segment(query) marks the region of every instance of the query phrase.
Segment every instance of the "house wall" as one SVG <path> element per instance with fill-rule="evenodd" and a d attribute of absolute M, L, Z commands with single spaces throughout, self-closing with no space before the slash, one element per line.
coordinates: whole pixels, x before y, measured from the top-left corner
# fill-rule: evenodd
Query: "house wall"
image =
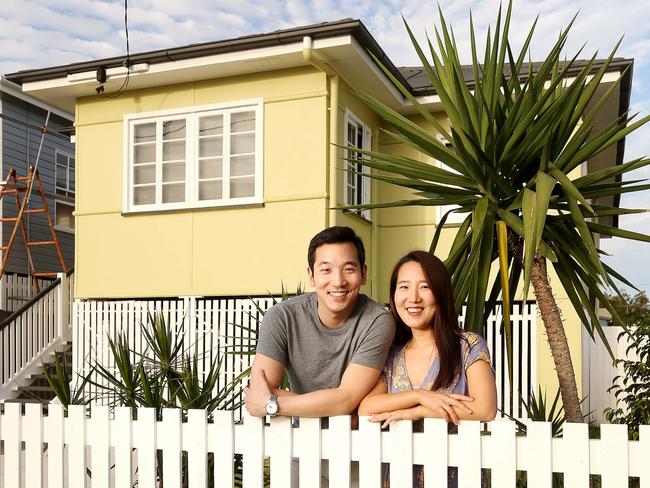
<path fill-rule="evenodd" d="M 38 127 L 44 126 L 47 113 L 44 109 L 37 107 L 6 93 L 0 92 L 3 115 L 22 122 L 3 119 L 1 127 L 2 155 L 0 162 L 3 180 L 6 176 L 9 168 L 14 168 L 19 176 L 26 176 L 29 165 L 35 163 L 41 138 L 41 131 L 26 124 Z M 73 122 L 52 113 L 48 125 L 50 131 L 45 136 L 38 166 L 51 217 L 55 223 L 55 200 L 62 200 L 74 204 L 74 199 L 55 196 L 55 151 L 59 150 L 73 156 L 75 150 L 68 137 L 55 132 L 58 128 L 70 126 Z M 31 252 L 36 270 L 40 272 L 60 271 L 61 267 L 54 246 L 40 246 L 32 248 Z M 22 233 L 18 231 L 9 257 L 7 272 L 28 274 L 29 270 Z M 30 241 L 40 241 L 52 239 L 46 216 L 42 214 L 31 214 L 24 217 Z M 72 267 L 74 260 L 74 234 L 58 230 L 57 235 L 67 268 Z M 3 217 L 10 217 L 18 215 L 13 194 L 8 194 L 1 201 Z M 0 223 L 3 246 L 8 243 L 14 224 L 6 222 Z M 42 201 L 34 186 L 29 208 L 42 208 Z"/>
<path fill-rule="evenodd" d="M 327 152 L 329 147 L 328 128 L 328 83 L 325 75 L 311 67 L 198 82 L 192 82 L 155 89 L 129 91 L 114 99 L 96 96 L 79 99 L 76 110 L 78 178 L 76 221 L 77 229 L 76 298 L 140 297 L 192 295 L 246 296 L 280 292 L 281 281 L 290 289 L 306 279 L 306 252 L 309 239 L 328 224 Z M 127 114 L 226 102 L 261 97 L 264 102 L 264 204 L 257 206 L 131 214 L 123 215 L 123 117 Z"/>

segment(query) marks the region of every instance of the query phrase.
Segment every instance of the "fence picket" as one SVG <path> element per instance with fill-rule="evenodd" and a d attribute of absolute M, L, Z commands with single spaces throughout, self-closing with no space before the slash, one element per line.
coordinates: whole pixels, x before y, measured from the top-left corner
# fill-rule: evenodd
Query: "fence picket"
<path fill-rule="evenodd" d="M 330 417 L 329 422 L 327 449 L 329 461 L 329 484 L 334 487 L 340 486 L 345 487 L 349 486 L 351 477 L 351 417 L 347 415 L 343 416 Z"/>
<path fill-rule="evenodd" d="M 132 455 L 133 441 L 132 419 L 130 407 L 115 407 L 115 419 L 112 423 L 111 436 L 115 452 L 115 488 L 132 488 L 133 484 L 133 459 Z"/>
<path fill-rule="evenodd" d="M 68 416 L 65 422 L 65 440 L 68 447 L 68 478 L 70 488 L 81 488 L 85 487 L 86 471 L 86 426 L 85 407 L 80 405 L 70 405 L 68 408 Z"/>
<path fill-rule="evenodd" d="M 43 444 L 43 425 L 42 404 L 27 404 L 25 407 L 25 415 L 22 428 L 25 442 L 25 485 L 28 487 L 39 487 L 43 486 L 43 468 L 42 464 L 43 460 L 42 452 Z"/>
<path fill-rule="evenodd" d="M 156 412 L 154 408 L 146 408 L 142 407 L 137 409 L 137 419 L 133 424 L 133 440 L 134 446 L 137 450 L 138 470 L 138 488 L 156 488 L 157 446 Z"/>
<path fill-rule="evenodd" d="M 208 447 L 210 451 L 215 453 L 214 472 L 215 488 L 233 488 L 234 482 L 234 468 L 235 436 L 233 412 L 229 411 L 216 411 L 214 414 L 214 423 L 208 426 Z"/>
<path fill-rule="evenodd" d="M 21 476 L 22 472 L 21 465 L 20 447 L 22 434 L 21 429 L 22 420 L 20 410 L 21 405 L 16 403 L 5 404 L 5 412 L 3 416 L 0 431 L 4 445 L 4 487 L 17 487 L 21 486 Z"/>
<path fill-rule="evenodd" d="M 479 487 L 481 482 L 481 447 L 480 422 L 476 421 L 461 421 L 458 427 L 458 434 L 450 436 L 450 463 L 458 465 L 458 487 Z"/>
<path fill-rule="evenodd" d="M 530 420 L 526 422 L 527 432 L 527 436 L 522 439 L 522 448 L 519 452 L 522 461 L 522 468 L 527 470 L 527 480 L 528 488 L 552 488 L 552 474 L 553 470 L 552 461 L 552 434 L 551 423 L 547 422 L 534 422 Z"/>
<path fill-rule="evenodd" d="M 514 421 L 503 421 L 496 422 L 491 425 L 490 447 L 488 449 L 493 459 L 491 475 L 491 486 L 502 488 L 516 487 L 516 479 L 517 453 L 515 436 L 516 432 Z"/>
<path fill-rule="evenodd" d="M 599 443 L 601 458 L 599 463 L 593 463 L 601 470 L 602 480 L 602 488 L 608 488 L 625 487 L 628 483 L 628 470 L 629 465 L 627 444 L 628 440 L 627 425 L 604 424 L 600 426 L 601 434 L 601 438 Z"/>
<path fill-rule="evenodd" d="M 63 488 L 64 484 L 64 409 L 63 405 L 50 404 L 48 407 L 48 416 L 44 420 L 44 440 L 47 444 L 47 466 L 48 488 Z"/>
<path fill-rule="evenodd" d="M 634 457 L 635 461 L 630 470 L 630 474 L 634 476 L 640 477 L 640 488 L 650 488 L 650 463 L 647 462 L 647 453 L 650 452 L 650 425 L 639 425 L 639 440 L 635 450 L 630 450 L 636 454 Z"/>
<path fill-rule="evenodd" d="M 424 433 L 420 436 L 415 437 L 423 441 L 419 443 L 415 442 L 415 454 L 414 461 L 424 466 L 424 488 L 430 488 L 440 487 L 447 485 L 448 471 L 448 442 L 447 438 L 448 426 L 447 422 L 441 419 L 434 419 L 428 418 L 424 420 Z M 424 455 L 419 460 L 417 457 L 418 452 Z"/>
<path fill-rule="evenodd" d="M 189 485 L 193 488 L 207 488 L 207 475 L 208 471 L 207 458 L 207 414 L 205 410 L 195 410 L 188 411 L 188 421 L 185 425 L 186 429 L 183 437 L 189 441 L 185 445 L 185 449 L 188 453 L 188 470 Z"/>
<path fill-rule="evenodd" d="M 359 429 L 356 438 L 353 436 L 353 457 L 359 458 L 359 488 L 375 488 L 381 485 L 381 435 L 380 424 L 369 422 L 367 418 L 359 417 Z"/>
<path fill-rule="evenodd" d="M 265 441 L 269 443 L 270 467 L 270 476 L 271 486 L 283 486 L 288 487 L 292 486 L 293 432 L 290 417 L 279 417 L 271 419 L 269 433 L 269 437 L 265 436 Z"/>
<path fill-rule="evenodd" d="M 412 442 L 413 430 L 411 421 L 400 421 L 395 423 L 391 424 L 389 433 L 389 441 L 387 445 L 388 454 L 390 465 L 390 480 L 391 486 L 412 486 L 413 482 L 413 446 Z"/>
<path fill-rule="evenodd" d="M 109 410 L 107 406 L 101 406 L 97 405 L 92 408 L 92 417 L 88 422 L 88 437 L 91 448 L 91 458 L 92 488 L 109 488 L 110 484 L 110 444 L 111 446 L 109 415 Z"/>
<path fill-rule="evenodd" d="M 582 423 L 565 423 L 563 431 L 563 438 L 561 444 L 561 450 L 562 470 L 564 473 L 564 485 L 568 487 L 585 488 L 589 487 L 589 474 L 590 470 L 589 449 L 588 424 Z"/>
<path fill-rule="evenodd" d="M 237 452 L 243 453 L 243 485 L 247 488 L 264 488 L 264 435 L 262 419 L 254 417 L 244 414 L 241 430 L 235 432 L 242 435 L 236 435 L 236 446 Z"/>
<path fill-rule="evenodd" d="M 158 448 L 162 449 L 164 486 L 171 488 L 181 488 L 182 464 L 182 452 L 183 448 L 182 441 L 185 437 L 188 443 L 192 441 L 191 437 L 182 436 L 182 420 L 181 416 L 182 412 L 180 409 L 164 409 L 162 421 L 158 430 Z"/>
<path fill-rule="evenodd" d="M 299 459 L 299 478 L 301 487 L 307 487 L 320 488 L 322 474 L 321 458 L 321 424 L 319 418 L 301 418 L 299 428 L 297 434 L 297 444 L 296 449 Z"/>

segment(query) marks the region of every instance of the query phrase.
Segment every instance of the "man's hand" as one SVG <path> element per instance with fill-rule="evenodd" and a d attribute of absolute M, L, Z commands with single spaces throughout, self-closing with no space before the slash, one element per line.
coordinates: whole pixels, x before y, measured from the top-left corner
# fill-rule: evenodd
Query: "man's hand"
<path fill-rule="evenodd" d="M 266 415 L 266 404 L 269 400 L 272 394 L 263 369 L 255 370 L 253 368 L 251 380 L 251 384 L 257 385 L 256 388 L 248 387 L 244 389 L 245 399 L 245 406 L 250 415 L 258 417 L 262 417 Z"/>

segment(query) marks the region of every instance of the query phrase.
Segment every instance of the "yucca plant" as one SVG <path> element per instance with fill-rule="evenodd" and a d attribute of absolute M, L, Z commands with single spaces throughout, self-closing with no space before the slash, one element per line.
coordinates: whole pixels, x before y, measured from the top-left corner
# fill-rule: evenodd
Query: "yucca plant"
<path fill-rule="evenodd" d="M 510 306 L 522 277 L 524 299 L 531 282 L 554 359 L 567 421 L 583 422 L 573 366 L 561 316 L 548 280 L 547 261 L 551 262 L 578 316 L 593 337 L 594 331 L 603 336 L 595 310 L 596 300 L 616 316 L 604 289 L 616 286 L 612 278 L 631 284 L 602 261 L 592 233 L 648 241 L 650 237 L 599 222 L 599 218 L 646 211 L 597 203 L 599 199 L 650 188 L 636 181 L 621 181 L 620 176 L 649 164 L 649 159 L 639 159 L 573 178 L 574 170 L 648 121 L 648 117 L 633 122 L 634 116 L 623 114 L 601 129 L 595 125 L 597 115 L 618 85 L 616 81 L 602 95 L 597 91 L 612 60 L 615 48 L 606 60 L 597 62 L 595 55 L 580 69 L 573 59 L 560 61 L 571 24 L 563 31 L 545 59 L 535 67 L 526 60 L 536 21 L 530 30 L 519 55 L 514 54 L 508 39 L 512 6 L 510 2 L 504 19 L 500 8 L 493 36 L 488 29 L 484 55 L 479 58 L 473 24 L 470 14 L 471 51 L 474 87 L 466 86 L 455 38 L 441 11 L 434 41 L 428 40 L 431 62 L 405 21 L 407 32 L 449 119 L 450 129 L 432 114 L 384 67 L 384 71 L 434 131 L 429 131 L 364 92 L 356 94 L 387 123 L 386 135 L 450 167 L 450 171 L 406 156 L 349 148 L 355 162 L 377 170 L 370 177 L 416 191 L 413 199 L 353 207 L 364 208 L 458 205 L 442 216 L 429 250 L 435 253 L 443 226 L 451 212 L 469 212 L 457 232 L 445 264 L 451 272 L 457 308 L 466 303 L 466 327 L 480 331 L 499 297 L 503 302 L 509 361 L 512 365 Z M 495 260 L 501 270 L 491 284 L 489 276 Z M 449 142 L 450 148 L 440 141 L 440 136 Z"/>

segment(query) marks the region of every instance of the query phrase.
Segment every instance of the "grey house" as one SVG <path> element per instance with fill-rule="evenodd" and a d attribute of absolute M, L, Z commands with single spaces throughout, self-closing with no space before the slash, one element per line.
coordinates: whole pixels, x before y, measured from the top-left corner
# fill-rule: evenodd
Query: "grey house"
<path fill-rule="evenodd" d="M 47 202 L 67 268 L 72 267 L 74 262 L 74 221 L 73 214 L 75 198 L 75 154 L 74 145 L 71 141 L 73 115 L 50 107 L 42 102 L 22 93 L 19 86 L 0 77 L 0 162 L 1 180 L 5 179 L 10 168 L 14 168 L 19 176 L 26 176 L 30 164 L 35 164 L 41 140 L 42 130 L 49 112 L 49 118 L 38 164 L 38 168 Z M 19 230 L 10 253 L 6 271 L 0 285 L 0 310 L 17 310 L 35 290 L 28 286 L 29 267 L 22 234 Z M 35 246 L 30 249 L 35 269 L 39 272 L 62 271 L 54 246 Z M 24 216 L 29 241 L 51 240 L 51 233 L 45 214 L 32 213 Z M 14 194 L 6 194 L 0 203 L 1 217 L 15 217 L 17 213 Z M 3 246 L 7 245 L 15 222 L 0 222 L 0 239 Z M 42 208 L 42 200 L 35 186 L 27 208 Z"/>

